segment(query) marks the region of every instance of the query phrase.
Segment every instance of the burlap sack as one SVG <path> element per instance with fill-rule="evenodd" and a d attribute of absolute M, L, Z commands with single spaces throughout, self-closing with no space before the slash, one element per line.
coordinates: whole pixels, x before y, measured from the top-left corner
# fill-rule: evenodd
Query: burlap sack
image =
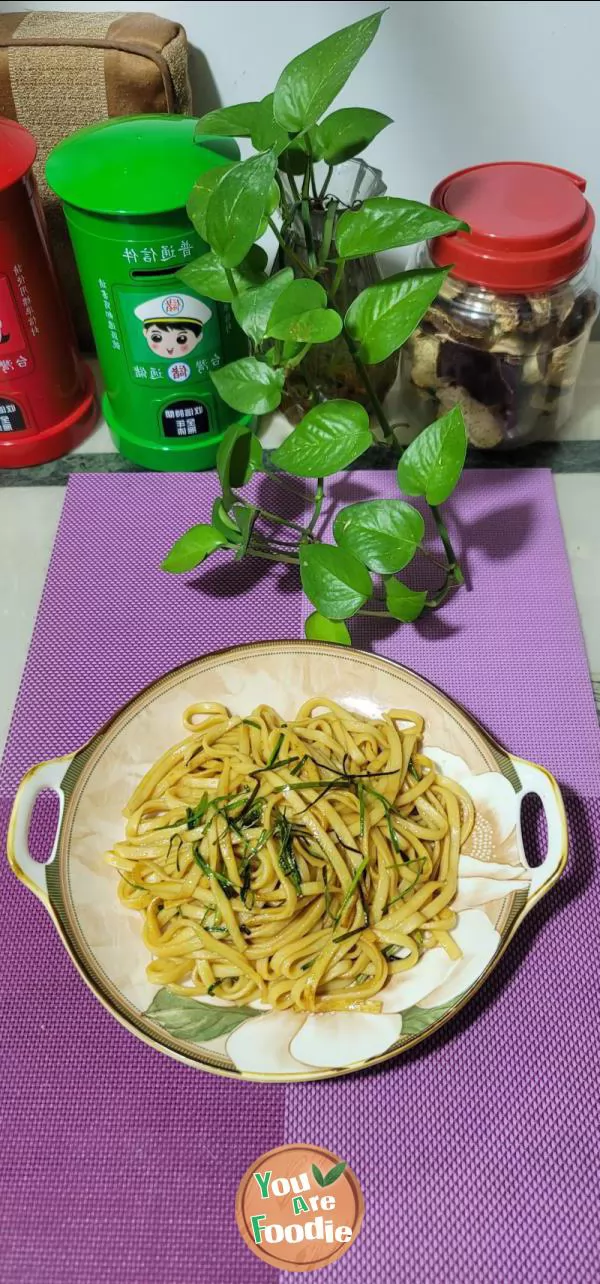
<path fill-rule="evenodd" d="M 92 344 L 90 328 L 62 210 L 46 182 L 44 170 L 48 153 L 59 141 L 84 126 L 108 117 L 155 112 L 190 114 L 191 94 L 188 76 L 186 34 L 180 24 L 146 13 L 87 13 L 40 11 L 0 13 L 0 115 L 20 121 L 37 138 L 38 152 L 35 171 L 48 224 L 51 246 L 58 272 L 82 348 L 90 351 Z"/>

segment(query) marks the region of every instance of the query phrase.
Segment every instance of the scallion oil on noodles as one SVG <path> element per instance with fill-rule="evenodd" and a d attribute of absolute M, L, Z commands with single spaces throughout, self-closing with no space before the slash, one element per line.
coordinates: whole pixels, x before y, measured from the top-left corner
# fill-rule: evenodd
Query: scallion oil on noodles
<path fill-rule="evenodd" d="M 270 1007 L 309 1011 L 380 1011 L 378 995 L 391 974 L 413 968 L 425 951 L 440 946 L 453 958 L 461 954 L 452 936 L 459 853 L 475 822 L 472 800 L 458 784 L 440 774 L 421 747 L 424 719 L 409 710 L 393 709 L 376 720 L 361 716 L 320 695 L 305 702 L 291 721 L 283 720 L 273 708 L 262 704 L 246 717 L 231 716 L 221 704 L 197 703 L 184 712 L 185 739 L 167 751 L 147 772 L 127 804 L 125 839 L 116 842 L 107 859 L 119 872 L 120 902 L 143 915 L 143 940 L 153 958 L 146 971 L 150 982 L 187 995 L 214 996 L 243 1005 L 258 999 Z"/>

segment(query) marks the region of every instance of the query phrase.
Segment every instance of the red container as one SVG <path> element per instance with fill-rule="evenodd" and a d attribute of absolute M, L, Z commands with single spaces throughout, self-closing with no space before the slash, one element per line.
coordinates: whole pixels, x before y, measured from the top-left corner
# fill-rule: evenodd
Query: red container
<path fill-rule="evenodd" d="M 460 404 L 471 444 L 480 449 L 510 449 L 560 435 L 572 411 L 577 380 L 600 302 L 591 250 L 595 214 L 585 196 L 585 180 L 572 172 L 540 163 L 496 162 L 464 169 L 443 179 L 432 192 L 431 204 L 468 224 L 469 229 L 433 239 L 419 252 L 414 266 L 450 268 L 436 301 L 410 337 L 401 354 L 402 398 L 412 426 L 419 430 Z"/>
<path fill-rule="evenodd" d="M 595 222 L 593 209 L 584 196 L 587 181 L 569 171 L 540 163 L 518 162 L 493 162 L 456 172 L 444 179 L 433 189 L 431 204 L 468 223 L 471 232 L 454 234 L 431 241 L 428 249 L 434 262 L 441 266 L 452 265 L 452 276 L 487 289 L 513 293 L 548 290 L 573 277 L 584 267 L 589 257 Z"/>
<path fill-rule="evenodd" d="M 36 142 L 29 132 L 14 121 L 0 119 L 0 467 L 21 467 L 54 460 L 81 442 L 94 423 L 97 411 L 92 374 L 80 358 L 71 324 L 61 297 L 48 250 L 45 225 L 31 168 L 36 154 Z"/>

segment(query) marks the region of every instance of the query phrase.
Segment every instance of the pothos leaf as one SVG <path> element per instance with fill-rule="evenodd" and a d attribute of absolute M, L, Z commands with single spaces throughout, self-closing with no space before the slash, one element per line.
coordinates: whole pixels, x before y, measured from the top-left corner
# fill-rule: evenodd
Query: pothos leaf
<path fill-rule="evenodd" d="M 243 486 L 262 463 L 262 451 L 259 440 L 248 426 L 240 423 L 234 423 L 227 428 L 218 449 L 216 463 L 218 473 L 224 493 L 227 500 L 231 488 Z"/>
<path fill-rule="evenodd" d="M 407 448 L 399 463 L 397 475 L 400 488 L 409 495 L 424 495 L 430 505 L 439 505 L 449 497 L 458 482 L 465 462 L 467 446 L 467 436 L 462 410 L 457 406 L 437 420 L 417 436 Z"/>
<path fill-rule="evenodd" d="M 226 509 L 222 498 L 218 497 L 213 504 L 211 518 L 212 525 L 224 538 L 225 544 L 231 547 L 237 546 L 241 542 L 241 537 L 239 529 L 236 523 L 230 516 Z M 234 497 L 229 496 L 229 501 Z"/>
<path fill-rule="evenodd" d="M 316 543 L 300 545 L 299 553 L 300 575 L 304 591 L 309 599 L 321 614 L 332 620 L 346 619 L 356 613 L 372 593 L 372 581 L 366 568 L 353 556 L 332 545 Z"/>
<path fill-rule="evenodd" d="M 327 297 L 323 287 L 314 280 L 298 279 L 291 282 L 281 293 L 276 300 L 268 321 L 267 333 L 270 337 L 303 344 L 328 342 L 341 332 L 342 324 L 341 318 L 335 310 L 326 310 Z"/>
<path fill-rule="evenodd" d="M 382 11 L 359 21 L 333 34 L 293 59 L 283 71 L 276 86 L 274 97 L 274 115 L 279 124 L 290 133 L 297 133 L 315 124 L 339 92 L 375 37 L 381 21 Z"/>
<path fill-rule="evenodd" d="M 270 318 L 269 333 L 273 324 L 277 325 L 282 322 L 287 322 L 308 311 L 327 308 L 327 293 L 317 281 L 301 278 L 290 282 L 286 288 L 279 296 L 273 307 Z"/>
<path fill-rule="evenodd" d="M 358 108 L 342 108 L 330 114 L 318 125 L 318 141 L 319 155 L 330 165 L 336 165 L 359 154 L 385 127 L 391 123 L 391 118 L 375 110 Z"/>
<path fill-rule="evenodd" d="M 202 563 L 206 557 L 217 549 L 227 545 L 227 538 L 210 524 L 199 524 L 192 527 L 174 543 L 172 547 L 161 564 L 161 569 L 171 573 L 184 573 L 193 569 Z"/>
<path fill-rule="evenodd" d="M 188 215 L 198 234 L 204 241 L 208 242 L 206 218 L 208 203 L 215 189 L 226 173 L 233 168 L 235 162 L 226 162 L 216 165 L 199 175 L 189 196 L 186 207 Z"/>
<path fill-rule="evenodd" d="M 235 311 L 235 302 L 239 295 L 240 299 L 252 286 L 257 287 L 268 280 L 263 271 L 267 261 L 267 255 L 260 245 L 253 245 L 245 259 L 235 268 L 231 270 L 237 294 L 232 289 L 225 267 L 213 251 L 207 252 L 178 271 L 178 277 L 200 294 L 220 302 L 233 302 Z"/>
<path fill-rule="evenodd" d="M 273 275 L 255 288 L 248 289 L 233 300 L 232 308 L 237 321 L 246 334 L 256 343 L 261 343 L 265 335 L 270 315 L 274 305 L 282 292 L 293 281 L 293 271 L 289 266 Z"/>
<path fill-rule="evenodd" d="M 262 99 L 257 105 L 251 134 L 253 146 L 259 151 L 266 150 L 272 148 L 279 154 L 288 144 L 288 132 L 274 119 L 273 108 L 274 96 L 272 92 Z"/>
<path fill-rule="evenodd" d="M 420 511 L 400 500 L 374 500 L 356 503 L 341 509 L 335 519 L 333 531 L 336 542 L 353 554 L 371 570 L 383 574 L 394 573 L 406 567 L 413 557 L 424 535 L 424 521 Z"/>
<path fill-rule="evenodd" d="M 460 230 L 468 230 L 468 225 L 440 210 L 421 203 L 394 197 L 383 196 L 367 199 L 359 210 L 346 212 L 341 216 L 336 232 L 336 248 L 341 258 L 353 258 L 415 243 Z"/>
<path fill-rule="evenodd" d="M 241 504 L 233 504 L 232 513 L 242 537 L 239 544 L 236 548 L 235 560 L 237 561 L 242 559 L 246 553 L 256 519 L 259 511 L 257 507 L 251 505 Z"/>
<path fill-rule="evenodd" d="M 245 357 L 211 373 L 211 378 L 219 394 L 227 404 L 241 413 L 261 415 L 275 410 L 280 403 L 284 379 L 284 371 L 274 369 L 253 357 Z"/>
<path fill-rule="evenodd" d="M 206 211 L 206 234 L 209 244 L 226 267 L 234 267 L 243 260 L 259 233 L 261 222 L 269 203 L 270 193 L 278 158 L 272 149 L 238 163 L 228 170 L 211 194 Z"/>
<path fill-rule="evenodd" d="M 342 318 L 335 309 L 319 310 L 315 309 L 304 313 L 279 326 L 276 333 L 274 328 L 269 327 L 272 337 L 279 338 L 302 346 L 306 344 L 318 344 L 330 342 L 340 334 L 342 329 Z"/>
<path fill-rule="evenodd" d="M 415 269 L 389 277 L 363 290 L 351 304 L 346 314 L 346 327 L 353 338 L 360 343 L 359 355 L 368 365 L 381 362 L 394 353 L 408 338 L 433 302 L 447 274 L 447 269 Z"/>
<path fill-rule="evenodd" d="M 203 135 L 211 135 L 233 137 L 250 137 L 255 124 L 256 117 L 259 106 L 258 102 L 246 102 L 208 112 L 198 120 L 195 133 L 197 139 Z"/>
<path fill-rule="evenodd" d="M 308 153 L 302 145 L 302 137 L 295 143 L 290 145 L 280 154 L 279 161 L 280 168 L 285 172 L 290 172 L 296 176 L 302 176 L 304 173 L 308 164 Z"/>
<path fill-rule="evenodd" d="M 427 592 L 412 589 L 395 578 L 391 578 L 386 581 L 385 587 L 387 608 L 393 617 L 403 622 L 412 622 L 420 616 L 424 608 L 427 598 Z"/>
<path fill-rule="evenodd" d="M 351 646 L 351 637 L 346 625 L 342 620 L 331 620 L 322 615 L 317 611 L 315 611 L 306 618 L 304 626 L 305 637 L 312 641 L 326 641 L 348 646 Z"/>
<path fill-rule="evenodd" d="M 245 1006 L 235 1007 L 224 1007 L 205 1004 L 195 999 L 171 993 L 167 988 L 162 988 L 155 996 L 144 1015 L 156 1023 L 175 1038 L 194 1043 L 204 1043 L 229 1034 L 244 1022 L 261 1014 L 257 1009 Z"/>
<path fill-rule="evenodd" d="M 347 466 L 362 454 L 372 443 L 368 413 L 359 403 L 341 399 L 333 399 L 310 409 L 294 430 L 272 454 L 272 461 L 276 466 L 294 475 L 305 477 L 328 476 Z"/>

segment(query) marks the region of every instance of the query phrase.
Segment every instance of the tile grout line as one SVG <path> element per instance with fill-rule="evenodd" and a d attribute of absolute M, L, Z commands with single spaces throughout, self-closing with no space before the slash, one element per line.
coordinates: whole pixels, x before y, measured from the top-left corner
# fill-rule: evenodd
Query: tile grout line
<path fill-rule="evenodd" d="M 467 469 L 485 467 L 491 470 L 509 468 L 549 468 L 556 473 L 600 472 L 600 440 L 543 442 L 509 452 L 494 452 L 471 449 L 466 464 Z M 0 468 L 0 487 L 33 487 L 49 485 L 64 485 L 70 476 L 91 473 L 144 473 L 148 472 L 113 451 L 91 452 L 71 454 L 52 462 L 28 468 L 16 469 Z M 384 469 L 392 466 L 395 458 L 386 447 L 376 444 L 353 465 L 355 469 Z"/>

